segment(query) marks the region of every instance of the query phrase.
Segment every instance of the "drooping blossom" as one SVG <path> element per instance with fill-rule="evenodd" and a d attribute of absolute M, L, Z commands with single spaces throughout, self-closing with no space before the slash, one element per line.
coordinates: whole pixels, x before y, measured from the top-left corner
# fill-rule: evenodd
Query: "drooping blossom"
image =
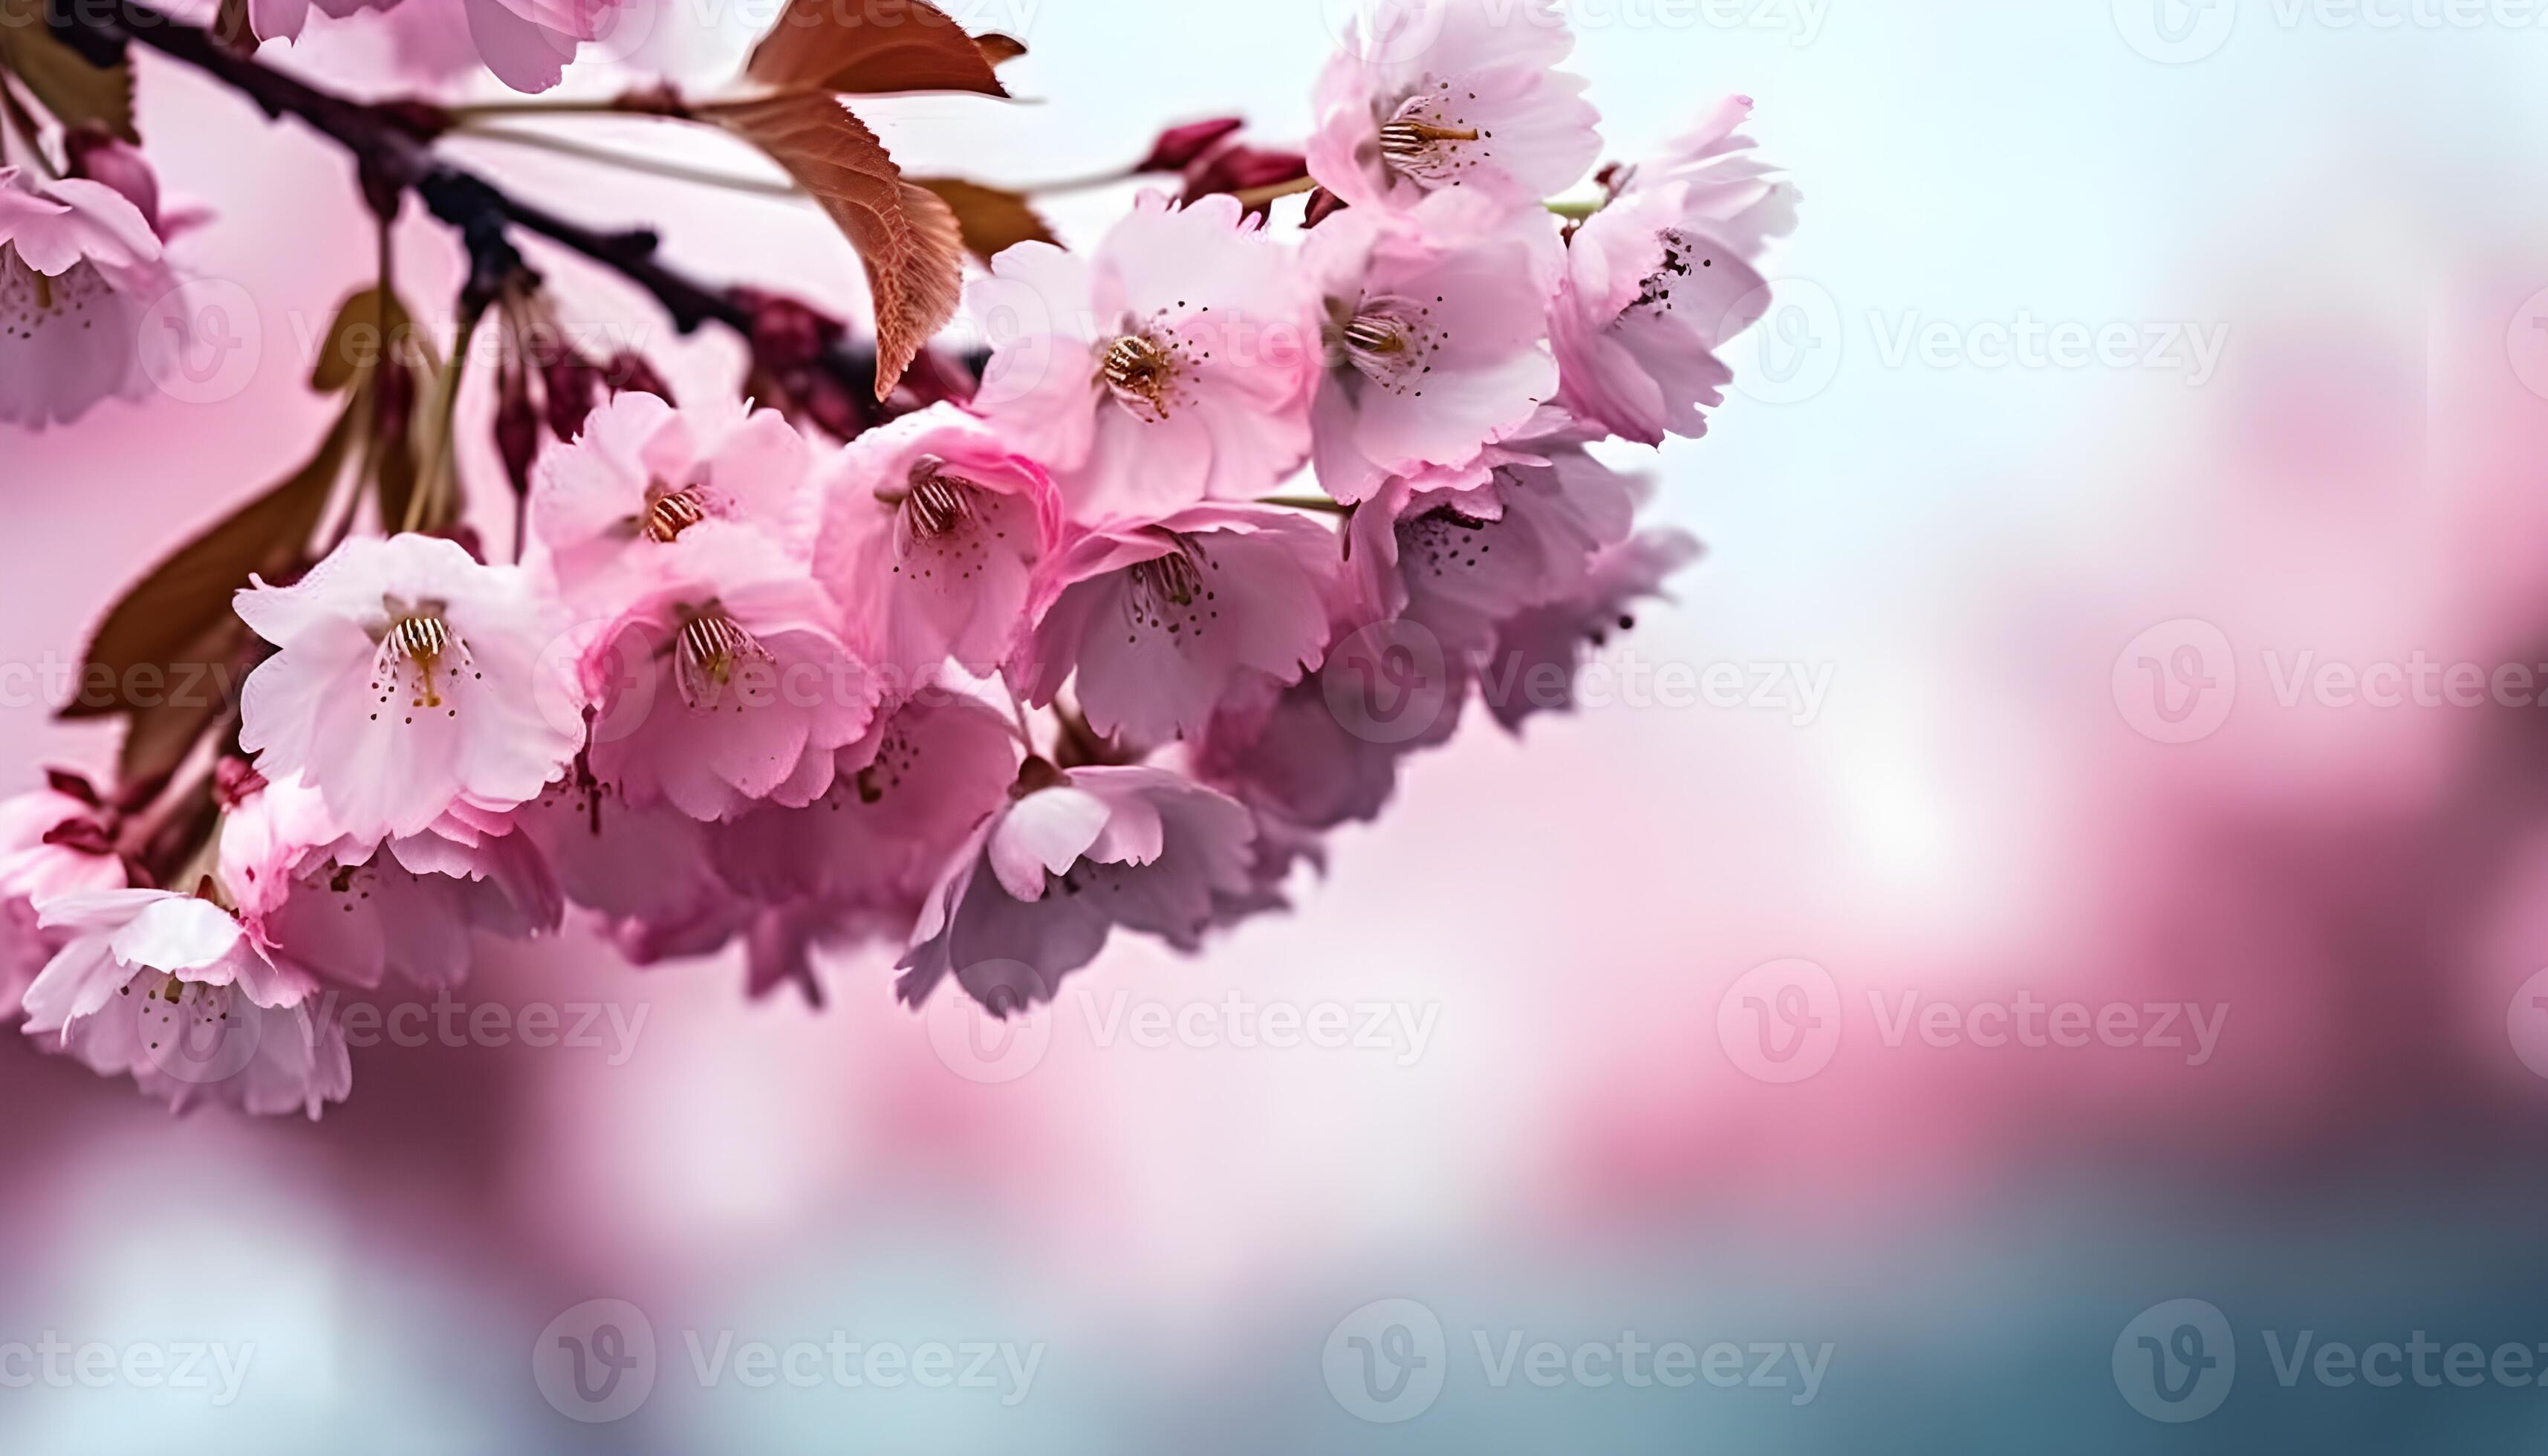
<path fill-rule="evenodd" d="M 1553 0 L 1434 0 L 1421 5 L 1379 3 L 1348 24 L 1343 45 L 1318 82 L 1308 163 L 1317 182 L 1353 209 L 1407 213 L 1434 190 L 1472 188 L 1507 210 L 1535 209 L 1582 178 L 1598 152 L 1597 112 L 1583 98 L 1584 80 L 1553 68 L 1570 53 L 1574 41 Z"/>
<path fill-rule="evenodd" d="M 0 799 L 0 1020 L 16 1017 L 24 988 L 63 945 L 62 935 L 42 929 L 39 916 L 45 905 L 60 896 L 124 888 L 129 880 L 125 864 L 117 853 L 108 813 L 91 798 L 50 787 Z"/>
<path fill-rule="evenodd" d="M 150 388 L 150 351 L 173 347 L 177 340 L 145 328 L 151 307 L 176 288 L 159 235 L 141 207 L 115 186 L 88 178 L 43 179 L 16 168 L 0 168 L 0 421 L 40 428 L 76 419 L 102 400 L 140 400 Z"/>
<path fill-rule="evenodd" d="M 318 791 L 290 778 L 260 786 L 229 810 L 220 845 L 221 877 L 237 898 L 239 917 L 257 944 L 277 956 L 353 987 L 377 988 L 388 973 L 425 988 L 457 985 L 470 969 L 475 932 L 518 939 L 553 930 L 562 916 L 562 900 L 544 856 L 503 817 L 459 806 L 419 834 L 367 842 L 338 834 Z"/>
<path fill-rule="evenodd" d="M 1039 583 L 1034 626 L 1013 676 L 1030 704 L 1049 704 L 1074 670 L 1079 704 L 1091 728 L 1146 747 L 1200 734 L 1222 700 L 1257 676 L 1289 683 L 1317 665 L 1325 644 L 1336 586 L 1338 543 L 1333 531 L 1293 511 L 1267 506 L 1204 504 L 1158 519 L 1084 530 L 1057 553 Z"/>
<path fill-rule="evenodd" d="M 1696 438 L 1707 428 L 1703 410 L 1719 405 L 1733 372 L 1717 357 L 1724 344 L 1763 318 L 1770 303 L 1770 287 L 1755 265 L 1769 239 L 1793 229 L 1795 191 L 1756 157 L 1751 139 L 1734 133 L 1750 109 L 1740 98 L 1722 105 L 1660 162 L 1636 168 L 1619 196 L 1583 223 L 1570 241 L 1565 275 L 1551 317 L 1552 337 L 1562 369 L 1561 403 L 1585 424 L 1647 444 L 1658 444 L 1667 433 Z"/>
<path fill-rule="evenodd" d="M 1495 639 L 1480 673 L 1481 691 L 1498 722 L 1512 732 L 1535 711 L 1573 711 L 1578 678 L 1586 655 L 1636 624 L 1629 605 L 1638 599 L 1663 595 L 1663 582 L 1701 556 L 1700 543 L 1684 531 L 1664 528 L 1645 531 L 1603 551 L 1591 562 L 1581 583 L 1563 596 L 1524 608 L 1497 625 Z"/>
<path fill-rule="evenodd" d="M 1031 760 L 1007 801 L 965 841 L 925 902 L 896 989 L 906 1004 L 919 1006 L 951 973 L 973 999 L 999 1017 L 1051 998 L 1063 976 L 1093 960 L 1115 925 L 1158 937 L 1192 952 L 1230 898 L 1253 893 L 1249 851 L 1255 830 L 1246 809 L 1232 799 L 1162 769 L 1143 766 L 1083 768 L 1065 772 Z"/>
<path fill-rule="evenodd" d="M 1313 410 L 1314 457 L 1320 485 L 1338 500 L 1361 501 L 1392 475 L 1469 463 L 1485 445 L 1522 428 L 1557 388 L 1557 366 L 1548 348 L 1548 307 L 1563 259 L 1552 218 L 1524 213 L 1503 224 L 1473 221 L 1487 205 L 1474 193 L 1453 189 L 1425 199 L 1412 226 L 1380 214 L 1347 211 L 1310 231 L 1303 264 L 1320 287 L 1324 365 Z"/>
<path fill-rule="evenodd" d="M 518 568 L 483 565 L 449 540 L 407 534 L 384 539 L 349 538 L 292 587 L 256 583 L 234 598 L 241 619 L 280 650 L 250 675 L 242 690 L 240 739 L 269 782 L 297 775 L 318 788 L 340 833 L 362 840 L 421 834 L 456 807 L 500 812 L 535 798 L 569 764 L 583 736 L 571 656 L 554 650 L 563 627 L 560 614 Z"/>
<path fill-rule="evenodd" d="M 851 639 L 865 657 L 887 673 L 891 695 L 902 698 L 930 684 L 949 658 L 973 678 L 990 677 L 1007 659 L 1025 620 L 1034 569 L 1054 546 L 1059 530 L 1059 500 L 1049 477 L 1035 462 L 1013 453 L 977 419 L 943 404 L 865 432 L 837 455 L 825 474 L 823 524 L 815 556 L 815 573 L 846 611 Z"/>
<path fill-rule="evenodd" d="M 670 584 L 645 594 L 599 630 L 581 660 L 584 690 L 595 707 L 589 760 L 595 774 L 640 808 L 663 800 L 701 820 L 725 817 L 763 799 L 800 807 L 830 789 L 837 752 L 866 732 L 881 692 L 880 681 L 845 644 L 836 606 L 797 559 L 753 531 L 733 531 L 681 541 Z"/>
<path fill-rule="evenodd" d="M 41 924 L 66 943 L 27 991 L 25 1032 L 43 1048 L 66 1051 L 102 1075 L 132 1075 L 142 1090 L 180 1110 L 202 1099 L 226 1103 L 262 1116 L 302 1111 L 315 1120 L 325 1103 L 345 1099 L 352 1076 L 340 1026 L 313 1013 L 318 981 L 305 968 L 271 959 L 234 916 L 207 898 L 156 889 L 122 889 L 61 897 L 47 903 Z"/>
<path fill-rule="evenodd" d="M 540 92 L 555 86 L 583 43 L 609 37 L 631 0 L 247 0 L 251 29 L 259 40 L 296 39 L 302 34 L 313 7 L 337 20 L 364 10 L 399 10 L 402 26 L 410 20 L 438 28 L 464 26 L 471 49 L 500 79 L 517 91 Z"/>
<path fill-rule="evenodd" d="M 1049 468 L 1075 521 L 1161 515 L 1206 499 L 1252 500 L 1267 493 L 1304 460 L 1309 444 L 1308 408 L 1318 362 L 1306 292 L 1285 256 L 1227 195 L 1179 207 L 1146 192 L 1090 255 L 1081 256 L 1042 242 L 1021 242 L 1001 252 L 967 296 L 974 320 L 996 346 L 973 404 L 1008 445 Z"/>
<path fill-rule="evenodd" d="M 740 405 L 678 410 L 653 393 L 623 392 L 589 414 L 575 440 L 540 454 L 533 472 L 527 518 L 543 566 L 570 602 L 586 610 L 610 612 L 680 576 L 678 543 L 739 527 L 758 532 L 792 555 L 809 553 L 817 520 L 811 454 L 802 437 L 774 410 L 748 410 Z"/>
<path fill-rule="evenodd" d="M 1496 449 L 1471 469 L 1396 478 L 1358 511 L 1349 530 L 1356 591 L 1370 616 L 1403 618 L 1425 629 L 1448 654 L 1472 659 L 1492 645 L 1497 623 L 1525 607 L 1556 599 L 1580 585 L 1593 553 L 1628 536 L 1637 497 L 1632 482 L 1574 445 L 1543 443 Z"/>

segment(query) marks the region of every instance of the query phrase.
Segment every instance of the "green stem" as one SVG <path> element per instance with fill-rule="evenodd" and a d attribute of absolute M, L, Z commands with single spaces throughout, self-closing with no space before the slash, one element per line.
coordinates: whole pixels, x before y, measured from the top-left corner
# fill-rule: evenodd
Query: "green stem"
<path fill-rule="evenodd" d="M 1260 498 L 1256 503 L 1267 505 L 1322 512 L 1343 516 L 1351 513 L 1353 507 L 1325 497 L 1278 497 Z"/>
<path fill-rule="evenodd" d="M 447 476 L 456 477 L 456 451 L 454 439 L 458 394 L 482 311 L 472 311 L 461 318 L 453 351 L 437 380 L 431 406 L 436 427 L 426 441 L 426 452 L 420 464 L 417 481 L 401 531 L 415 532 L 428 517 L 428 506 L 438 501 Z"/>

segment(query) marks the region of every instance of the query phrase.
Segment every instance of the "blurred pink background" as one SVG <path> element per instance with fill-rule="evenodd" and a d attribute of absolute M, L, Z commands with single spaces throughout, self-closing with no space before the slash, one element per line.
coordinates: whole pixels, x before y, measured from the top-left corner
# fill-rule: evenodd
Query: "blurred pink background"
<path fill-rule="evenodd" d="M 488 952 L 468 1000 L 615 1007 L 628 1040 L 599 1047 L 379 1046 L 357 1052 L 355 1097 L 318 1125 L 166 1114 L 66 1061 L 0 1047 L 10 1191 L 0 1197 L 0 1339 L 252 1341 L 254 1367 L 228 1406 L 172 1391 L 0 1390 L 0 1446 L 32 1452 L 725 1450 L 1907 1449 L 1932 1428 L 1956 1449 L 2345 1448 L 2503 1448 L 2541 1420 L 2513 1391 L 2292 1389 L 2253 1343 L 2223 1414 L 2182 1427 L 2145 1422 L 2108 1368 L 2119 1330 L 2164 1299 L 2203 1298 L 2237 1325 L 2540 1340 L 2535 1216 L 2548 1017 L 2516 994 L 2548 960 L 2548 757 L 2536 705 L 2345 702 L 2295 664 L 2548 664 L 2548 155 L 2537 31 L 2343 25 L 2252 2 L 2215 52 L 2172 65 L 2135 49 L 2134 6 L 1991 4 L 1579 8 L 1579 55 L 1614 155 L 1651 147 L 1726 90 L 1758 98 L 1757 136 L 1805 189 L 1804 227 L 1770 266 L 1783 289 L 1709 438 L 1661 452 L 1658 513 L 1705 537 L 1710 553 L 1606 660 L 1827 684 L 1811 707 L 1612 702 L 1506 739 L 1482 718 L 1410 769 L 1384 821 L 1337 837 L 1332 876 L 1192 961 L 1124 938 L 1013 1046 L 967 1050 L 974 1028 L 898 1009 L 882 953 L 835 964 L 828 1011 L 743 1001 L 739 963 L 628 969 L 591 940 Z M 324 418 L 301 384 L 312 333 L 369 270 L 368 230 L 337 155 L 172 66 L 145 67 L 143 125 L 168 190 L 216 213 L 181 259 L 237 289 L 260 340 L 235 399 L 112 408 L 72 429 L 0 443 L 14 520 L 0 662 L 68 660 L 120 583 L 299 459 Z M 960 15 L 1027 40 L 1018 106 L 920 98 L 870 109 L 907 164 L 1015 184 L 1118 163 L 1162 121 L 1240 111 L 1269 138 L 1299 135 L 1328 36 L 1320 7 L 1013 0 Z M 592 222 L 658 224 L 682 263 L 858 308 L 857 264 L 813 212 L 465 143 L 471 160 Z M 757 1388 L 699 1378 L 687 1337 L 1044 1345 L 1030 1392 Z M 1831 1343 L 1820 1392 L 1496 1384 L 1485 1351 L 1511 1330 L 1569 1342 L 1647 1338 Z M 578 1425 L 543 1400 L 530 1356 L 554 1318 L 595 1298 L 642 1311 L 659 1346 L 652 1396 L 618 1424 Z M 1412 1420 L 1367 1421 L 1321 1353 L 1369 1302 L 1406 1298 L 1439 1318 L 1448 1388 Z M 730 339 L 676 341 L 627 290 L 544 251 L 560 289 L 706 390 L 739 371 Z M 1976 1007 L 2133 1007 L 2126 1045 L 1974 1046 Z M 730 69 L 754 17 L 671 4 L 638 60 L 692 78 Z M 1988 362 L 2029 321 L 2131 329 L 2130 364 Z M 7 762 L 101 765 L 112 744 L 20 701 L 0 713 Z M 1243 1046 L 1230 1006 L 1342 1012 L 1362 1046 Z M 448 296 L 450 241 L 411 216 L 400 238 L 409 293 Z M 290 58 L 353 86 L 380 42 L 350 26 Z M 1062 230 L 1084 238 L 1126 201 L 1119 191 L 1055 205 Z M 647 124 L 599 121 L 575 135 L 658 143 Z M 1950 1007 L 1954 1046 L 1901 1018 Z M 2189 693 L 2216 726 L 2180 737 Z"/>

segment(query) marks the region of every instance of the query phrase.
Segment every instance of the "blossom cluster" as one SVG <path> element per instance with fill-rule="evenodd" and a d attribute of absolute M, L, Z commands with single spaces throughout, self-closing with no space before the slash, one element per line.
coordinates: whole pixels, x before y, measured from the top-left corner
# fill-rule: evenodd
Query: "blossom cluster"
<path fill-rule="evenodd" d="M 1120 929 L 1192 952 L 1215 930 L 1277 907 L 1329 831 L 1379 813 L 1409 753 L 1446 740 L 1473 700 L 1509 728 L 1566 694 L 1514 693 L 1514 682 L 1562 682 L 1697 549 L 1683 532 L 1636 526 L 1644 490 L 1591 447 L 1700 434 L 1731 376 L 1720 349 L 1767 308 L 1760 253 L 1792 226 L 1796 195 L 1740 132 L 1751 103 L 1730 99 L 1652 159 L 1600 171 L 1596 202 L 1552 206 L 1591 174 L 1600 139 L 1550 6 L 1461 0 L 1426 38 L 1351 32 L 1318 83 L 1309 226 L 1280 232 L 1236 197 L 1145 195 L 1088 251 L 1030 241 L 1000 251 L 966 297 L 989 353 L 977 391 L 825 445 L 774 410 L 627 392 L 598 406 L 530 469 L 520 561 L 496 565 L 445 534 L 353 535 L 294 581 L 254 581 L 234 607 L 268 652 L 246 681 L 211 852 L 166 884 L 142 882 L 117 803 L 72 775 L 0 806 L 0 997 L 39 1044 L 171 1098 L 316 1113 L 351 1086 L 343 1035 L 319 1009 L 323 987 L 450 986 L 469 972 L 472 935 L 534 936 L 578 907 L 640 964 L 743 946 L 754 994 L 792 984 L 819 1001 L 816 956 L 879 942 L 899 948 L 899 997 L 967 996 L 1000 1017 L 1047 999 Z M 20 250 L 0 265 L 51 278 L 149 262 L 138 214 L 65 182 L 33 192 L 0 176 Z"/>

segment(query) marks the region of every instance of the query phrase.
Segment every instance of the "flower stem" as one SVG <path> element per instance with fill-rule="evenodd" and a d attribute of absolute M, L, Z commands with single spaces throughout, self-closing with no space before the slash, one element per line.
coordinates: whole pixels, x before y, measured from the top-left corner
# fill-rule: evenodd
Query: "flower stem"
<path fill-rule="evenodd" d="M 453 351 L 436 381 L 430 410 L 438 423 L 425 442 L 426 450 L 419 467 L 417 484 L 410 497 L 402 532 L 417 531 L 429 517 L 428 509 L 441 498 L 447 476 L 456 487 L 455 440 L 457 399 L 473 340 L 483 310 L 470 310 L 460 318 Z"/>
<path fill-rule="evenodd" d="M 1288 196 L 1310 192 L 1318 186 L 1314 178 L 1302 177 L 1288 182 L 1237 191 L 1233 194 L 1243 207 L 1252 208 Z"/>
<path fill-rule="evenodd" d="M 787 181 L 754 178 L 658 159 L 566 138 L 497 127 L 464 123 L 452 135 L 463 139 L 479 139 L 565 156 L 637 173 L 759 196 L 801 200 L 809 195 Z"/>
<path fill-rule="evenodd" d="M 1350 515 L 1353 507 L 1325 497 L 1278 497 L 1260 498 L 1256 503 L 1266 505 L 1323 512 L 1341 516 Z"/>
<path fill-rule="evenodd" d="M 50 179 L 62 175 L 44 150 L 39 124 L 13 90 L 11 78 L 4 72 L 0 72 L 0 132 L 14 136 L 20 143 L 18 149 L 44 177 Z"/>
<path fill-rule="evenodd" d="M 1547 211 L 1559 217 L 1577 221 L 1588 220 L 1605 206 L 1601 200 L 1574 200 L 1570 201 L 1551 201 L 1545 204 Z"/>

